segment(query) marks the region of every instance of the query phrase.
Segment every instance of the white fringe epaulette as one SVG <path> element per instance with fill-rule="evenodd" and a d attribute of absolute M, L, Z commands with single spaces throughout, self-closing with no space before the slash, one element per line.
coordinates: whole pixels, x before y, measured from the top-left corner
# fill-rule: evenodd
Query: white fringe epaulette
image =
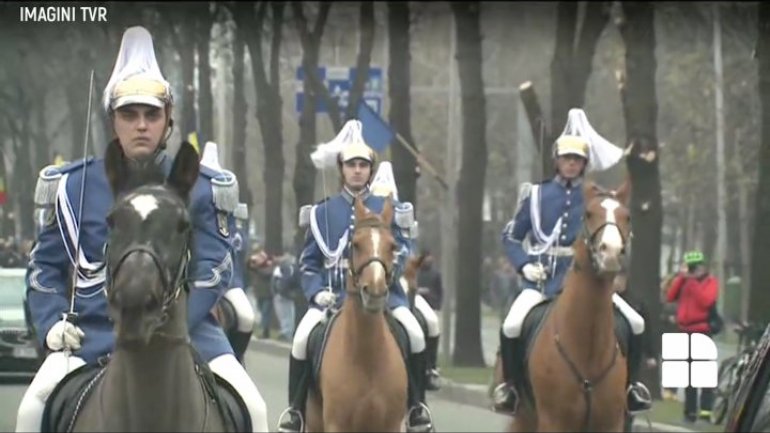
<path fill-rule="evenodd" d="M 414 224 L 414 209 L 412 203 L 408 202 L 400 202 L 395 208 L 395 220 L 397 225 L 402 229 L 412 229 Z"/>
<path fill-rule="evenodd" d="M 300 228 L 305 228 L 309 226 L 310 222 L 310 216 L 313 205 L 303 205 L 300 209 L 298 215 L 298 224 Z"/>
<path fill-rule="evenodd" d="M 226 170 L 222 170 L 215 176 L 211 177 L 212 191 L 214 205 L 219 210 L 227 212 L 234 212 L 239 203 L 239 188 L 236 176 L 230 171 Z"/>
<path fill-rule="evenodd" d="M 50 165 L 45 167 L 41 170 L 36 184 L 34 196 L 34 202 L 36 206 L 49 206 L 54 204 L 60 179 L 62 178 L 62 173 L 56 165 Z"/>
<path fill-rule="evenodd" d="M 233 214 L 236 219 L 243 220 L 243 221 L 248 220 L 248 208 L 246 203 L 238 203 L 233 213 Z"/>

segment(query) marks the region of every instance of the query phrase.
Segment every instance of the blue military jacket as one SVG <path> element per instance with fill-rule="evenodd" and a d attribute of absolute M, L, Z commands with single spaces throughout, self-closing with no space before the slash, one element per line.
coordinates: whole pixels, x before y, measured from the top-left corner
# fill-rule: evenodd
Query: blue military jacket
<path fill-rule="evenodd" d="M 349 240 L 352 235 L 349 229 L 354 219 L 353 196 L 344 188 L 341 193 L 314 205 L 310 214 L 310 226 L 307 230 L 304 246 L 300 257 L 301 287 L 311 307 L 320 308 L 313 300 L 316 294 L 330 286 L 338 297 L 338 305 L 342 302 L 346 294 L 345 285 Z M 398 281 L 409 248 L 406 236 L 411 225 L 399 222 L 408 220 L 399 216 L 399 204 L 394 202 L 394 216 L 392 231 L 398 247 L 395 281 L 390 290 L 389 305 L 391 309 L 401 306 L 409 306 L 403 289 Z M 386 198 L 371 195 L 368 190 L 361 195 L 367 208 L 374 213 L 381 213 Z"/>
<path fill-rule="evenodd" d="M 27 274 L 27 295 L 33 323 L 43 347 L 48 331 L 70 307 L 69 288 L 72 284 L 73 265 L 78 262 L 74 309 L 78 316 L 78 324 L 85 333 L 81 349 L 73 353 L 91 364 L 112 352 L 114 344 L 113 326 L 109 318 L 104 286 L 105 282 L 104 251 L 108 233 L 106 217 L 113 204 L 113 196 L 106 176 L 104 160 L 91 158 L 60 167 L 48 166 L 41 171 L 35 195 L 38 236 L 30 257 Z M 192 257 L 188 274 L 191 280 L 188 307 L 188 324 L 193 345 L 207 360 L 233 351 L 210 311 L 230 284 L 233 262 L 229 230 L 234 226 L 232 211 L 237 200 L 237 185 L 231 173 L 220 173 L 201 166 L 199 178 L 191 192 L 190 209 L 194 230 Z M 170 172 L 172 159 L 161 153 L 158 160 L 166 172 Z M 81 184 L 84 174 L 86 178 L 82 216 L 78 208 Z M 75 262 L 77 229 L 80 225 L 80 256 Z"/>
<path fill-rule="evenodd" d="M 555 178 L 533 186 L 530 194 L 524 197 L 513 219 L 507 224 L 502 233 L 502 243 L 508 258 L 520 273 L 527 263 L 542 263 L 549 277 L 540 288 L 536 283 L 523 278 L 523 288 L 542 289 L 546 296 L 553 297 L 561 292 L 563 279 L 572 262 L 573 257 L 571 247 L 578 236 L 582 227 L 583 205 L 582 178 L 568 183 L 557 175 Z M 525 250 L 525 239 L 530 245 Z"/>

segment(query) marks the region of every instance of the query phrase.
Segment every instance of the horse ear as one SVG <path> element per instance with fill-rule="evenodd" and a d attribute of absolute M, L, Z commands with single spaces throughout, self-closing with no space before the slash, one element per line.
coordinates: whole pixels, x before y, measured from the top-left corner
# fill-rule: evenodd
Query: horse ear
<path fill-rule="evenodd" d="M 200 165 L 199 159 L 199 155 L 191 144 L 185 141 L 182 144 L 174 160 L 167 182 L 182 198 L 187 199 L 191 190 L 198 178 Z"/>
<path fill-rule="evenodd" d="M 359 198 L 355 198 L 354 201 L 354 212 L 356 221 L 363 219 L 366 215 L 367 210 L 363 204 L 363 200 Z"/>
<path fill-rule="evenodd" d="M 627 207 L 629 203 L 631 191 L 631 182 L 629 177 L 626 177 L 622 185 L 615 192 L 615 196 L 620 203 Z"/>
<path fill-rule="evenodd" d="M 599 188 L 594 181 L 586 179 L 583 185 L 583 191 L 584 203 L 589 203 L 595 196 L 599 189 Z"/>
<path fill-rule="evenodd" d="M 381 216 L 383 222 L 386 226 L 390 226 L 392 222 L 393 216 L 393 203 L 392 192 L 385 200 L 382 211 Z"/>
<path fill-rule="evenodd" d="M 114 196 L 117 197 L 123 190 L 128 179 L 128 170 L 126 164 L 125 156 L 122 148 L 118 141 L 119 140 L 113 140 L 107 145 L 105 156 L 105 169 L 109 184 Z"/>

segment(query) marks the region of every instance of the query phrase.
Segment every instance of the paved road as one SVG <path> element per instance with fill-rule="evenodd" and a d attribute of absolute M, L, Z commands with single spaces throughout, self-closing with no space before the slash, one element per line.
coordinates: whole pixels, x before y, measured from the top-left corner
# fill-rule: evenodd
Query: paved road
<path fill-rule="evenodd" d="M 246 359 L 247 370 L 260 389 L 267 403 L 270 429 L 275 429 L 278 417 L 284 408 L 287 400 L 288 358 L 250 350 Z M 429 403 L 433 411 L 434 419 L 438 431 L 499 432 L 504 430 L 507 418 L 479 408 L 436 398 L 429 395 Z M 15 426 L 16 410 L 23 393 L 26 388 L 26 384 L 12 384 L 2 383 L 0 387 L 0 431 L 13 431 Z"/>

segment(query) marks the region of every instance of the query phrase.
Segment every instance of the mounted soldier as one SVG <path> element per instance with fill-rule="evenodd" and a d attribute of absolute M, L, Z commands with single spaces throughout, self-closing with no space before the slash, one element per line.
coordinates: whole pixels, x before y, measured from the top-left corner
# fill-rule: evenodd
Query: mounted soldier
<path fill-rule="evenodd" d="M 438 343 L 440 336 L 439 320 L 435 312 L 421 294 L 415 293 L 413 307 L 418 313 L 418 318 L 426 340 L 427 367 L 426 372 L 426 389 L 433 391 L 440 388 L 441 378 L 437 368 Z M 398 194 L 391 163 L 382 160 L 371 183 L 371 192 L 376 196 L 386 197 L 391 194 L 396 201 L 398 201 Z M 419 233 L 418 223 L 415 218 L 411 229 L 402 230 L 404 237 L 409 240 L 409 255 L 417 255 L 417 241 Z M 400 202 L 399 206 L 408 211 L 413 205 L 408 202 Z M 402 288 L 407 289 L 406 283 L 402 281 Z"/>
<path fill-rule="evenodd" d="M 230 287 L 224 294 L 224 298 L 232 305 L 235 315 L 235 330 L 225 330 L 235 353 L 236 358 L 243 364 L 243 357 L 251 338 L 255 321 L 255 314 L 244 290 L 245 254 L 247 250 L 244 246 L 248 239 L 248 209 L 246 203 L 239 203 L 233 211 L 234 221 L 234 226 L 230 233 L 230 240 L 233 251 L 233 272 Z M 219 162 L 217 143 L 207 142 L 204 147 L 201 159 L 201 165 L 209 168 L 219 173 L 223 176 L 236 178 L 233 173 L 222 168 Z"/>
<path fill-rule="evenodd" d="M 513 378 L 523 365 L 521 333 L 526 316 L 537 305 L 559 295 L 562 291 L 564 278 L 573 261 L 572 245 L 580 233 L 584 208 L 582 184 L 586 171 L 607 169 L 617 163 L 624 152 L 599 135 L 590 125 L 582 109 L 571 109 L 568 122 L 561 136 L 556 140 L 553 150 L 555 173 L 553 178 L 534 185 L 526 183 L 521 186 L 517 209 L 513 218 L 502 231 L 502 242 L 508 258 L 522 277 L 522 291 L 512 305 L 501 327 L 500 350 L 504 381 L 495 388 L 493 395 L 495 411 L 515 413 L 519 397 Z M 628 410 L 632 413 L 648 410 L 651 406 L 650 392 L 637 378 L 640 360 L 629 356 Z M 629 353 L 638 353 L 645 322 L 616 292 L 612 298 L 615 306 L 627 320 L 633 334 L 629 343 Z"/>
<path fill-rule="evenodd" d="M 311 157 L 318 168 L 337 166 L 342 186 L 341 192 L 311 206 L 304 206 L 300 211 L 300 227 L 307 227 L 305 241 L 299 261 L 302 288 L 309 303 L 309 308 L 296 329 L 290 358 L 289 397 L 290 406 L 285 413 L 285 420 L 279 424 L 279 432 L 300 432 L 303 424 L 304 409 L 310 377 L 307 349 L 309 334 L 325 317 L 325 309 L 340 306 L 346 294 L 345 286 L 348 269 L 347 256 L 354 220 L 353 200 L 361 200 L 367 209 L 379 215 L 386 200 L 372 194 L 369 187 L 377 160 L 375 152 L 364 142 L 359 120 L 349 120 L 334 140 L 318 147 Z M 394 282 L 390 288 L 388 306 L 392 315 L 407 332 L 411 351 L 408 362 L 409 378 L 409 403 L 408 431 L 432 431 L 432 421 L 424 401 L 425 353 L 425 339 L 419 324 L 409 308 L 405 293 L 398 280 L 409 250 L 408 240 L 403 234 L 412 228 L 413 216 L 410 209 L 397 204 L 392 231 L 398 247 Z"/>
<path fill-rule="evenodd" d="M 106 300 L 105 250 L 109 227 L 106 218 L 113 204 L 113 197 L 106 174 L 104 158 L 87 157 L 67 165 L 46 167 L 40 173 L 35 192 L 35 199 L 41 223 L 35 246 L 30 255 L 27 277 L 27 296 L 33 323 L 41 344 L 49 353 L 26 392 L 19 407 L 16 431 L 40 431 L 45 402 L 56 385 L 67 373 L 85 364 L 94 365 L 107 362 L 116 342 Z M 267 431 L 266 405 L 254 383 L 236 358 L 222 330 L 211 313 L 212 308 L 230 286 L 233 264 L 230 236 L 238 195 L 236 179 L 230 174 L 201 167 L 199 176 L 190 196 L 193 237 L 189 275 L 188 327 L 192 346 L 214 372 L 234 388 L 246 405 L 255 431 Z M 120 146 L 129 164 L 139 167 L 157 163 L 167 175 L 171 170 L 172 158 L 166 154 L 167 141 L 173 128 L 171 87 L 158 68 L 151 34 L 144 27 L 131 27 L 125 31 L 112 75 L 104 91 L 103 107 L 111 122 L 114 136 L 108 146 Z"/>

